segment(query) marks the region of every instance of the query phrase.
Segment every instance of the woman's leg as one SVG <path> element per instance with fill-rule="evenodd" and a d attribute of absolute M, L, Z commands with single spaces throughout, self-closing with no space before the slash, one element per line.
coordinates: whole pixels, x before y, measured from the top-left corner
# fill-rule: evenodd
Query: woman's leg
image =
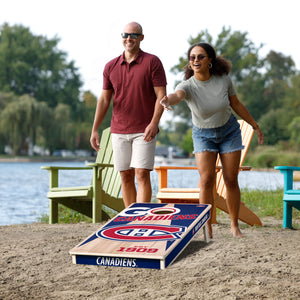
<path fill-rule="evenodd" d="M 212 214 L 214 202 L 213 195 L 213 190 L 215 182 L 216 170 L 216 166 L 217 152 L 212 152 L 206 151 L 204 152 L 196 153 L 195 155 L 197 167 L 200 174 L 200 191 L 199 200 L 200 204 L 212 204 L 211 212 Z M 210 238 L 212 238 L 212 232 L 211 217 L 208 221 L 208 233 Z"/>
<path fill-rule="evenodd" d="M 226 187 L 226 201 L 229 212 L 231 219 L 231 231 L 234 237 L 244 237 L 239 228 L 238 220 L 240 205 L 240 191 L 238 183 L 238 176 L 240 161 L 241 151 L 236 151 L 234 152 L 226 153 L 220 155 L 222 164 L 223 172 L 223 176 Z"/>

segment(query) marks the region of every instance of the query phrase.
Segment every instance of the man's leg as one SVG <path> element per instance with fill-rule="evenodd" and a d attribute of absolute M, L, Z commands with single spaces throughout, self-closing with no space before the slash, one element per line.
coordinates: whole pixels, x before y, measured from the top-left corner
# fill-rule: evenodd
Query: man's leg
<path fill-rule="evenodd" d="M 136 197 L 135 176 L 135 171 L 134 169 L 130 169 L 125 171 L 120 171 L 121 178 L 122 182 L 122 186 L 121 191 L 122 189 L 122 195 L 125 207 L 127 207 L 136 202 Z"/>
<path fill-rule="evenodd" d="M 136 201 L 135 173 L 135 169 L 130 167 L 132 152 L 132 143 L 130 135 L 120 134 L 112 134 L 112 141 L 114 160 L 114 168 L 120 172 L 122 184 L 121 191 L 122 189 L 122 195 L 125 207 L 127 207 Z"/>
<path fill-rule="evenodd" d="M 156 143 L 156 138 L 149 142 L 145 141 L 142 134 L 141 134 L 135 138 L 133 142 L 131 167 L 135 168 L 135 174 L 137 182 L 137 202 L 142 203 L 150 203 L 152 195 L 152 191 L 150 175 L 151 170 L 153 170 L 154 162 L 154 158 Z"/>
<path fill-rule="evenodd" d="M 144 169 L 135 169 L 135 172 L 137 180 L 138 187 L 137 198 L 137 202 L 142 203 L 149 203 L 151 200 L 152 194 L 152 190 L 150 176 L 150 170 Z"/>

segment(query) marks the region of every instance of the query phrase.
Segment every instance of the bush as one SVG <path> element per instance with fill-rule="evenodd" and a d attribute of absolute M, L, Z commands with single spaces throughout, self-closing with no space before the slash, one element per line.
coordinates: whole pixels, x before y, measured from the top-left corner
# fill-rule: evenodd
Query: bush
<path fill-rule="evenodd" d="M 272 168 L 277 165 L 281 165 L 300 166 L 300 156 L 299 152 L 293 151 L 289 151 L 270 146 L 259 146 L 253 151 L 248 151 L 245 160 L 244 165 L 249 165 L 255 168 Z"/>

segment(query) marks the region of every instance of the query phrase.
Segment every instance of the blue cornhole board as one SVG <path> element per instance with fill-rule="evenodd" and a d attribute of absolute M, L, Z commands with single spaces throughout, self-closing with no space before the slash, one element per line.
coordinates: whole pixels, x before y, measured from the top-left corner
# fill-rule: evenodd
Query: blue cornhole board
<path fill-rule="evenodd" d="M 104 266 L 163 269 L 170 265 L 189 243 L 195 234 L 202 228 L 204 229 L 204 238 L 208 243 L 207 226 L 207 222 L 210 216 L 211 205 L 193 204 L 135 203 L 125 209 L 102 227 L 71 250 L 72 260 L 74 264 L 82 264 Z"/>

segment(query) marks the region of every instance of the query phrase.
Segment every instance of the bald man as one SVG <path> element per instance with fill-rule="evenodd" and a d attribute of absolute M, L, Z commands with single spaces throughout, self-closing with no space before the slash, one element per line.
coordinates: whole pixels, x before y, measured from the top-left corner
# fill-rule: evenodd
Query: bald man
<path fill-rule="evenodd" d="M 156 137 L 159 131 L 158 127 L 161 116 L 163 112 L 163 108 L 160 104 L 160 100 L 166 95 L 166 77 L 164 69 L 160 59 L 156 56 L 145 52 L 140 49 L 140 45 L 144 38 L 143 30 L 141 25 L 135 22 L 131 22 L 124 27 L 124 31 L 121 35 L 124 48 L 123 53 L 106 64 L 103 74 L 103 89 L 97 104 L 93 126 L 90 141 L 93 148 L 98 151 L 100 147 L 98 130 L 107 112 L 112 98 L 113 98 L 113 113 L 111 123 L 112 142 L 114 157 L 114 167 L 120 172 L 122 183 L 122 194 L 125 206 L 126 207 L 135 202 L 146 203 L 151 201 L 152 191 L 150 177 L 150 173 L 153 169 L 156 143 Z M 135 177 L 137 182 L 137 190 L 135 184 Z"/>

